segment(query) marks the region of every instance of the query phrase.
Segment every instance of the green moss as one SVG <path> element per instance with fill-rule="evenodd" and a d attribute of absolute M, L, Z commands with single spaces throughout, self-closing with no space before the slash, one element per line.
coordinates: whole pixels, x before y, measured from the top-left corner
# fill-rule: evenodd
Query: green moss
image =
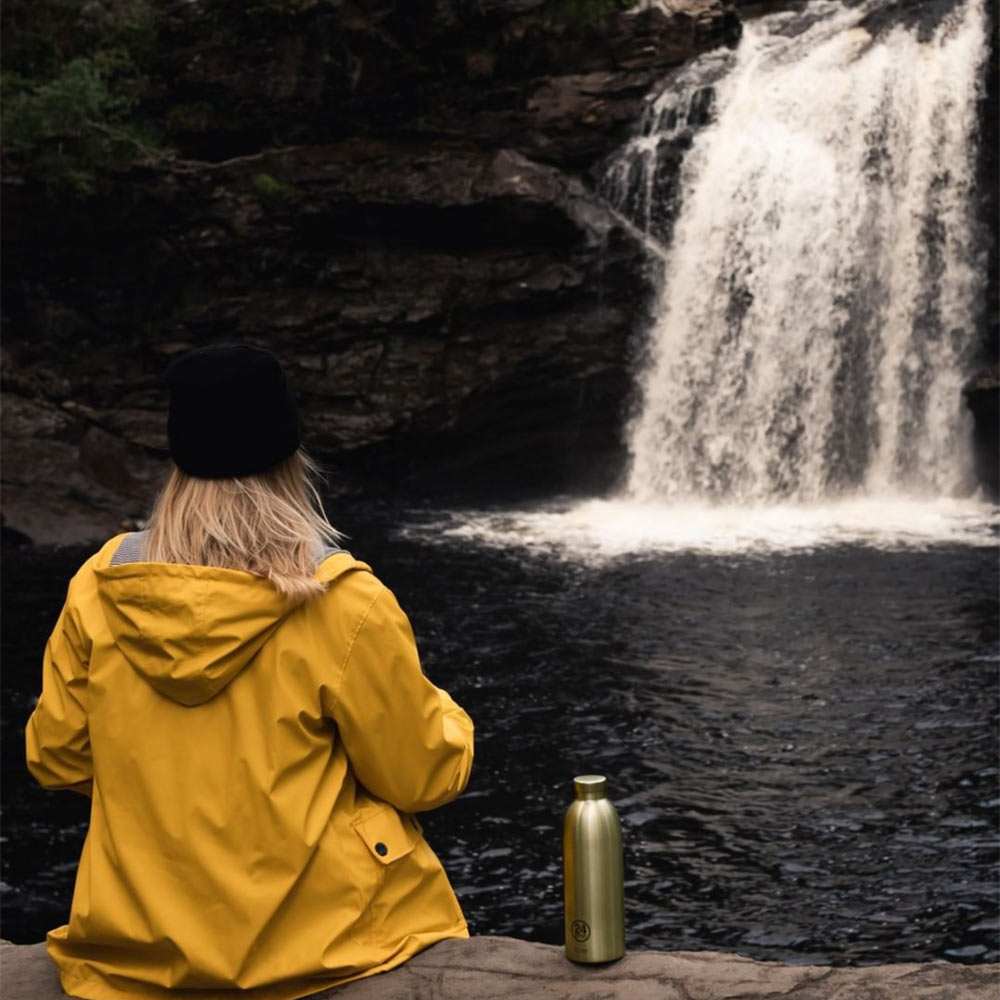
<path fill-rule="evenodd" d="M 267 173 L 257 173 L 252 180 L 252 185 L 255 193 L 262 202 L 273 204 L 286 203 L 297 199 L 300 194 L 299 190 L 293 185 L 275 178 Z"/>

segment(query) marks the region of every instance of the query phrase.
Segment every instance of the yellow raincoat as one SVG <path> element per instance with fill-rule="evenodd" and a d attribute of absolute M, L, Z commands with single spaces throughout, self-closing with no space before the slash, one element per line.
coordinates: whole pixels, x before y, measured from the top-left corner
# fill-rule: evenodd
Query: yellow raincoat
<path fill-rule="evenodd" d="M 139 562 L 110 565 L 121 535 L 85 563 L 70 584 L 67 601 L 45 652 L 42 695 L 26 727 L 29 770 L 44 787 L 92 791 L 92 811 L 67 925 L 49 932 L 47 945 L 67 993 L 84 998 L 176 998 L 169 990 L 190 989 L 201 999 L 289 1000 L 397 966 L 434 942 L 469 934 L 457 900 L 413 813 L 441 806 L 464 790 L 472 763 L 473 727 L 467 714 L 421 672 L 410 624 L 394 598 L 365 565 L 343 551 L 330 555 L 316 570 L 328 592 L 290 612 L 270 582 L 245 572 L 196 566 Z"/>

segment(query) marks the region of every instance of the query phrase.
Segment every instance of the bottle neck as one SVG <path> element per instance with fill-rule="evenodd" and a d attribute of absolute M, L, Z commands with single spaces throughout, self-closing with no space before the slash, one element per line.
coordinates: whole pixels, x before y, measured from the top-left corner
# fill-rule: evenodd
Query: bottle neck
<path fill-rule="evenodd" d="M 606 778 L 601 775 L 582 775 L 574 779 L 574 787 L 576 799 L 580 801 L 598 800 L 606 798 L 607 790 Z"/>

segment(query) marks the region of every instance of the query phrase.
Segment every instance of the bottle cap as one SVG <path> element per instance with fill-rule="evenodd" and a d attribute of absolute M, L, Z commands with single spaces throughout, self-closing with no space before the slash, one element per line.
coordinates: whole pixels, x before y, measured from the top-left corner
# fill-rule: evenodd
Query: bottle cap
<path fill-rule="evenodd" d="M 606 797 L 607 781 L 604 775 L 589 774 L 574 777 L 574 786 L 576 798 L 582 800 L 600 799 Z"/>

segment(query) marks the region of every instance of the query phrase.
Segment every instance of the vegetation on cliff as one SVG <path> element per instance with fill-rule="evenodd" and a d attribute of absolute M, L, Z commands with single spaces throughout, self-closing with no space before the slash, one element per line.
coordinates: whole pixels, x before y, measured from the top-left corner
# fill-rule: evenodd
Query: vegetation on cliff
<path fill-rule="evenodd" d="M 194 60 L 219 61 L 214 50 L 227 41 L 235 48 L 250 48 L 248 73 L 254 73 L 253 54 L 284 34 L 300 37 L 312 27 L 343 36 L 322 55 L 326 75 L 340 76 L 343 91 L 356 92 L 361 74 L 372 65 L 371 44 L 400 48 L 393 36 L 421 20 L 417 10 L 401 16 L 392 4 L 366 4 L 346 10 L 328 0 L 256 0 L 250 3 L 196 0 L 173 8 L 147 0 L 10 0 L 2 7 L 3 164 L 7 177 L 43 186 L 52 197 L 84 197 L 106 190 L 112 177 L 138 162 L 158 166 L 183 154 L 191 136 L 208 133 L 236 133 L 254 113 L 234 108 L 227 88 L 198 86 L 178 64 L 178 51 L 195 49 Z M 442 19 L 425 10 L 423 23 L 452 38 L 446 58 L 459 59 L 470 77 L 493 76 L 505 49 L 520 52 L 548 36 L 573 39 L 600 35 L 612 17 L 635 5 L 636 0 L 526 0 L 492 12 L 451 6 Z M 302 135 L 273 123 L 256 137 L 259 148 L 271 148 L 302 140 Z M 433 76 L 435 72 L 411 57 L 407 69 L 419 78 Z M 192 44 L 195 33 L 205 35 L 207 45 Z M 237 153 L 247 151 L 237 139 Z"/>
<path fill-rule="evenodd" d="M 5 173 L 45 186 L 52 194 L 89 195 L 104 184 L 110 171 L 124 167 L 137 157 L 158 159 L 162 154 L 153 122 L 138 109 L 149 88 L 149 68 L 155 51 L 161 17 L 146 0 L 124 0 L 113 5 L 73 0 L 57 0 L 42 4 L 29 0 L 8 0 L 3 7 L 3 154 Z"/>

